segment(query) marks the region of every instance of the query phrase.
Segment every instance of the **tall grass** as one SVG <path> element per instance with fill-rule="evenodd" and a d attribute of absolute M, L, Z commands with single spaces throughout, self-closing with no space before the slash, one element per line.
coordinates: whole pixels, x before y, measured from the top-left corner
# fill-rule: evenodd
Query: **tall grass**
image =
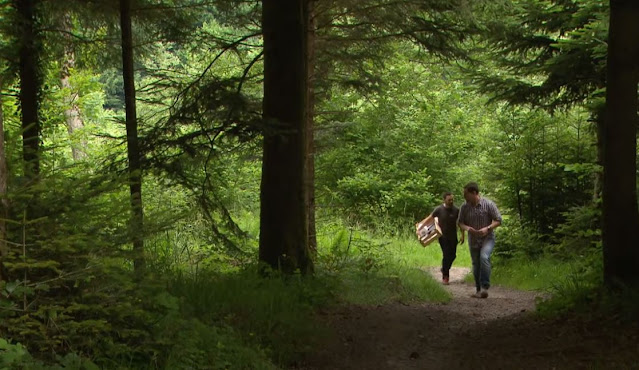
<path fill-rule="evenodd" d="M 533 260 L 521 258 L 510 259 L 498 258 L 494 259 L 491 279 L 494 284 L 510 287 L 523 290 L 555 291 L 563 286 L 568 287 L 574 284 L 574 277 L 582 267 L 583 263 L 577 262 L 566 262 L 548 256 Z"/>
<path fill-rule="evenodd" d="M 196 319 L 201 324 L 194 324 L 191 333 L 193 337 L 201 337 L 205 339 L 212 336 L 206 332 L 213 330 L 219 338 L 211 343 L 207 340 L 201 343 L 208 343 L 201 349 L 209 354 L 205 357 L 209 362 L 211 358 L 222 363 L 231 362 L 231 368 L 267 368 L 291 363 L 313 349 L 314 343 L 322 338 L 325 329 L 313 319 L 313 310 L 327 304 L 332 300 L 331 291 L 335 290 L 330 279 L 304 278 L 299 276 L 285 277 L 281 276 L 261 277 L 255 268 L 248 268 L 239 272 L 219 274 L 208 272 L 202 272 L 196 276 L 186 275 L 178 275 L 171 279 L 170 292 L 180 298 L 182 303 L 182 316 Z M 181 346 L 170 358 L 183 357 Z"/>
<path fill-rule="evenodd" d="M 442 258 L 442 252 L 438 242 L 436 241 L 425 247 L 421 246 L 414 234 L 408 234 L 396 237 L 392 242 L 395 258 L 411 266 L 418 267 L 441 266 Z M 471 262 L 467 242 L 457 246 L 456 260 L 453 263 L 453 267 L 471 267 Z"/>
<path fill-rule="evenodd" d="M 327 224 L 320 229 L 318 240 L 318 272 L 338 276 L 341 283 L 341 289 L 338 294 L 340 299 L 346 302 L 358 304 L 382 304 L 392 302 L 408 302 L 421 301 L 444 302 L 450 300 L 450 294 L 426 272 L 427 267 L 441 264 L 441 251 L 436 243 L 424 249 L 413 235 L 382 235 L 369 231 L 360 230 L 339 224 Z"/>
<path fill-rule="evenodd" d="M 410 268 L 390 264 L 373 274 L 366 274 L 359 271 L 346 271 L 341 275 L 342 289 L 339 293 L 339 298 L 343 301 L 348 303 L 366 305 L 374 305 L 398 302 L 405 303 L 425 301 L 436 302 L 448 302 L 452 296 L 442 288 L 441 284 L 432 279 L 427 273 L 420 269 Z"/>

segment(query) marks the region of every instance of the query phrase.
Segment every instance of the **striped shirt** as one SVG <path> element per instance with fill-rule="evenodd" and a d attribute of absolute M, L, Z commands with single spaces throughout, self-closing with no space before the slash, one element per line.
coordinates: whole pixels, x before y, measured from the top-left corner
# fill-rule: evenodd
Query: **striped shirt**
<path fill-rule="evenodd" d="M 462 223 L 477 230 L 489 226 L 494 220 L 502 222 L 502 217 L 497 207 L 493 201 L 485 198 L 481 198 L 476 206 L 466 202 L 461 206 L 458 219 L 458 223 Z M 472 244 L 478 244 L 482 242 L 484 238 L 473 236 L 469 234 L 469 242 Z M 494 234 L 492 228 L 486 236 L 491 236 Z"/>

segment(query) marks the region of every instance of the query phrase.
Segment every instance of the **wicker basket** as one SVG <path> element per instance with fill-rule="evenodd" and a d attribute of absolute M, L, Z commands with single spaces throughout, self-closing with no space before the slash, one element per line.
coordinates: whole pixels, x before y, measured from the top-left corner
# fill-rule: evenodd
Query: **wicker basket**
<path fill-rule="evenodd" d="M 429 216 L 419 222 L 415 224 L 416 228 L 416 233 L 417 237 L 421 244 L 425 247 L 431 243 L 439 238 L 442 234 L 437 217 Z"/>

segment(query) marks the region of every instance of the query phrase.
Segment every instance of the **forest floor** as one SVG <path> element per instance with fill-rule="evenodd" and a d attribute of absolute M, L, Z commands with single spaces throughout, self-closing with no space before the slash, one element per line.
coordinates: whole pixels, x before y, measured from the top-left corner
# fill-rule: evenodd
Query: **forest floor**
<path fill-rule="evenodd" d="M 296 369 L 538 369 L 639 369 L 639 333 L 634 329 L 610 325 L 598 321 L 542 319 L 533 314 L 536 301 L 542 293 L 521 291 L 497 286 L 490 287 L 488 299 L 471 298 L 475 286 L 464 281 L 468 268 L 452 268 L 450 285 L 446 286 L 454 298 L 446 304 L 422 303 L 406 305 L 398 303 L 375 306 L 343 306 L 320 313 L 320 319 L 333 329 L 334 336 Z M 438 268 L 425 269 L 437 279 L 441 278 Z"/>

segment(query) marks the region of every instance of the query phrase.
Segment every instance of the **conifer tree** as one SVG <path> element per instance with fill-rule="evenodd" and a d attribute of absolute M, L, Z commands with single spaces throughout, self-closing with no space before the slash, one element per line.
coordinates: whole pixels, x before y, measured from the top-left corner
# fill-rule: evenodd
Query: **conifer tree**
<path fill-rule="evenodd" d="M 262 26 L 264 42 L 264 91 L 263 114 L 265 122 L 262 172 L 259 259 L 274 269 L 289 273 L 299 270 L 303 273 L 310 273 L 313 268 L 308 245 L 308 224 L 306 202 L 305 170 L 307 157 L 307 129 L 306 125 L 308 69 L 308 4 L 307 0 L 262 0 Z"/>
<path fill-rule="evenodd" d="M 497 10 L 491 9 L 486 15 L 498 11 L 503 15 L 493 22 L 488 21 L 485 35 L 494 65 L 473 74 L 483 91 L 491 92 L 495 99 L 550 110 L 565 109 L 578 105 L 585 105 L 590 111 L 593 120 L 596 124 L 598 160 L 603 166 L 603 182 L 600 173 L 595 182 L 594 201 L 602 192 L 603 221 L 604 279 L 609 286 L 615 282 L 631 283 L 636 280 L 639 269 L 639 257 L 634 246 L 638 244 L 636 233 L 632 232 L 638 224 L 636 185 L 637 66 L 639 62 L 637 28 L 632 19 L 637 20 L 637 4 L 633 1 L 556 1 L 518 0 L 504 3 L 495 3 Z M 602 91 L 606 91 L 604 104 Z"/>
<path fill-rule="evenodd" d="M 639 284 L 639 235 L 636 231 L 639 224 L 639 213 L 637 205 L 637 186 L 636 141 L 638 122 L 637 110 L 639 106 L 637 90 L 639 81 L 639 9 L 639 3 L 633 0 L 610 0 L 610 22 L 608 42 L 606 97 L 606 118 L 603 131 L 603 156 L 604 172 L 603 195 L 603 225 L 602 232 L 604 264 L 604 280 L 610 286 L 615 286 L 619 283 L 632 284 Z"/>
<path fill-rule="evenodd" d="M 134 59 L 131 13 L 131 0 L 120 0 L 120 12 L 122 47 L 122 54 L 123 74 L 125 97 L 127 148 L 130 198 L 132 211 L 130 229 L 130 233 L 133 244 L 135 270 L 139 272 L 143 270 L 145 265 L 144 255 L 143 224 L 142 179 L 141 157 L 139 148 L 138 127 L 136 107 L 136 93 L 134 75 Z"/>
<path fill-rule="evenodd" d="M 41 86 L 42 82 L 40 60 L 40 43 L 37 24 L 37 12 L 38 0 L 13 0 L 18 16 L 18 29 L 19 67 L 20 89 L 19 97 L 22 120 L 24 175 L 28 183 L 36 181 L 40 173 L 40 155 L 41 125 L 39 113 Z"/>

